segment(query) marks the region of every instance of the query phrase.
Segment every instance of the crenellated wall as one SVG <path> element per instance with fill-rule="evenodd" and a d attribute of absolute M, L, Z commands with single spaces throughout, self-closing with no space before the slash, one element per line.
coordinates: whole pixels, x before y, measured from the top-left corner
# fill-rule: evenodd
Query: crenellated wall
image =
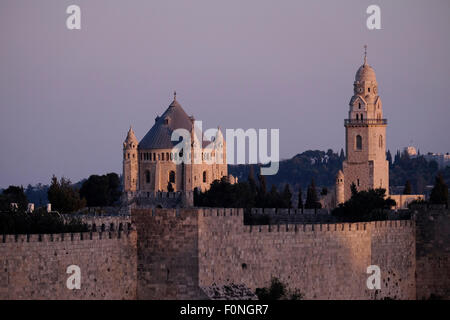
<path fill-rule="evenodd" d="M 46 235 L 0 235 L 0 299 L 206 299 L 202 288 L 219 287 L 230 284 L 244 285 L 252 290 L 268 286 L 271 278 L 275 276 L 287 284 L 290 289 L 298 289 L 306 299 L 427 299 L 431 297 L 450 299 L 450 214 L 447 209 L 415 211 L 413 219 L 354 223 L 331 223 L 260 225 L 244 225 L 244 209 L 203 208 L 169 209 L 132 209 L 131 228 L 118 231 Z M 81 269 L 81 290 L 69 290 L 66 286 L 68 275 L 66 271 L 69 265 L 78 265 Z M 367 289 L 367 268 L 371 265 L 379 266 L 381 271 L 381 290 Z M 275 215 L 291 215 L 283 211 Z"/>
<path fill-rule="evenodd" d="M 138 294 L 139 298 L 195 299 L 202 296 L 197 287 L 206 287 L 214 285 L 244 284 L 253 290 L 268 285 L 272 277 L 277 277 L 288 284 L 291 289 L 299 289 L 307 299 L 415 299 L 415 225 L 413 220 L 388 221 L 364 223 L 312 224 L 294 224 L 250 226 L 243 223 L 243 209 L 151 209 L 133 211 L 133 220 L 138 232 Z M 377 265 L 381 268 L 382 290 L 368 290 L 366 284 L 368 276 L 366 272 L 369 265 Z"/>
<path fill-rule="evenodd" d="M 136 299 L 136 275 L 137 271 L 136 254 L 136 231 L 129 232 L 103 232 L 44 235 L 0 235 L 0 300 L 9 299 Z M 80 267 L 81 275 L 81 288 L 72 290 L 67 289 L 66 282 L 70 275 L 66 273 L 69 265 L 76 265 Z"/>
<path fill-rule="evenodd" d="M 291 224 L 272 226 L 246 226 L 242 223 L 243 211 L 235 209 L 210 210 L 204 209 L 199 218 L 199 263 L 200 285 L 205 286 L 212 284 L 244 283 L 252 289 L 267 286 L 273 276 L 287 283 L 291 289 L 299 289 L 307 299 L 379 299 L 383 298 L 404 299 L 415 299 L 414 277 L 415 261 L 414 221 L 390 221 L 363 223 L 313 224 Z M 367 289 L 366 282 L 369 275 L 366 272 L 368 265 L 377 265 L 381 268 L 382 288 L 378 291 Z"/>

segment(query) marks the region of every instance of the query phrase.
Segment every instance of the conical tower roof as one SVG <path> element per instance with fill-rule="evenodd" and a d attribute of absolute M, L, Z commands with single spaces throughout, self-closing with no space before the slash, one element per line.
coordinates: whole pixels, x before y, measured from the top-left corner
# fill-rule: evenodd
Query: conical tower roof
<path fill-rule="evenodd" d="M 139 143 L 139 149 L 171 149 L 179 142 L 175 141 L 171 141 L 171 137 L 174 130 L 183 128 L 190 132 L 192 128 L 192 122 L 190 117 L 188 116 L 179 103 L 176 98 L 176 92 L 174 95 L 174 99 L 162 116 L 156 118 L 155 123 L 152 127 Z"/>

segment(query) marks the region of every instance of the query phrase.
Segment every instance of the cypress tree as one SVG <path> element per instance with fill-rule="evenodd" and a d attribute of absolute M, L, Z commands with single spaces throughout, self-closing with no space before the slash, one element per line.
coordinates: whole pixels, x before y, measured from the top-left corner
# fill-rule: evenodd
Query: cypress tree
<path fill-rule="evenodd" d="M 314 179 L 312 179 L 307 191 L 307 196 L 305 204 L 305 208 L 308 209 L 314 209 L 319 207 L 319 204 Z"/>
<path fill-rule="evenodd" d="M 292 194 L 289 187 L 289 184 L 286 184 L 282 194 L 282 199 L 284 203 L 284 207 L 287 208 L 292 208 L 292 204 L 291 197 L 292 199 Z"/>
<path fill-rule="evenodd" d="M 403 193 L 404 195 L 408 195 L 412 194 L 412 188 L 411 184 L 409 180 L 407 180 L 404 188 Z"/>
<path fill-rule="evenodd" d="M 441 173 L 436 177 L 435 182 L 435 184 L 431 192 L 430 197 L 430 203 L 435 204 L 443 204 L 447 205 L 448 203 L 448 187 L 445 182 Z"/>
<path fill-rule="evenodd" d="M 298 194 L 298 203 L 297 208 L 302 209 L 303 209 L 303 202 L 302 195 L 302 191 L 301 187 L 299 187 Z"/>

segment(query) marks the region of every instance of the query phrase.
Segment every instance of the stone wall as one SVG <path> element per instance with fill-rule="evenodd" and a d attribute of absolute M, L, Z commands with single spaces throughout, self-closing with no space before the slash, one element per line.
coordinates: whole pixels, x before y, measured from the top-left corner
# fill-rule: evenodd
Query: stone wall
<path fill-rule="evenodd" d="M 140 299 L 202 299 L 207 298 L 199 287 L 198 246 L 198 215 L 196 209 L 132 209 L 132 220 L 136 228 L 138 235 L 137 255 L 138 259 L 138 275 L 137 294 Z"/>
<path fill-rule="evenodd" d="M 362 223 L 334 223 L 255 225 L 244 225 L 244 209 L 132 209 L 132 229 L 121 231 L 44 235 L 0 235 L 0 299 L 207 299 L 204 288 L 230 288 L 244 286 L 254 290 L 268 285 L 272 277 L 277 277 L 288 285 L 290 289 L 299 289 L 306 299 L 407 299 L 450 298 L 450 211 L 442 209 L 415 210 L 414 219 L 381 221 Z M 81 269 L 81 290 L 69 290 L 66 286 L 68 275 L 66 271 L 69 265 L 78 265 Z M 367 290 L 367 268 L 372 264 L 381 268 L 381 290 Z"/>
<path fill-rule="evenodd" d="M 0 235 L 0 300 L 9 299 L 136 299 L 136 274 L 137 270 L 136 255 L 136 231 L 129 232 L 115 232 L 39 235 Z M 66 273 L 69 265 L 76 265 L 80 267 L 81 273 L 81 289 L 68 290 L 66 282 L 70 275 Z"/>
<path fill-rule="evenodd" d="M 414 223 L 410 220 L 404 221 L 390 221 L 363 223 L 325 224 L 262 226 L 243 226 L 243 211 L 239 209 L 227 209 L 211 210 L 205 209 L 199 215 L 199 261 L 200 285 L 243 283 L 252 289 L 267 286 L 273 276 L 287 283 L 291 289 L 299 289 L 307 299 L 376 299 L 386 298 L 401 299 L 415 299 L 414 277 L 415 259 Z M 380 291 L 367 290 L 366 283 L 368 276 L 365 271 L 369 265 L 377 265 L 381 268 L 382 286 Z"/>
<path fill-rule="evenodd" d="M 196 299 L 204 296 L 199 287 L 205 287 L 244 284 L 253 290 L 269 285 L 271 277 L 277 277 L 289 285 L 290 289 L 299 289 L 307 299 L 415 299 L 415 225 L 413 220 L 388 221 L 364 223 L 314 224 L 294 224 L 251 226 L 243 224 L 243 209 L 151 209 L 147 210 L 134 210 L 132 215 L 138 232 L 138 297 L 145 299 Z M 370 265 L 378 265 L 381 270 L 381 290 L 368 290 L 366 284 L 368 276 L 366 268 Z"/>
<path fill-rule="evenodd" d="M 416 210 L 415 216 L 417 225 L 416 240 L 416 256 L 417 260 L 416 265 L 416 273 L 417 299 L 428 299 L 432 298 L 443 299 L 450 299 L 450 211 L 442 208 L 439 209 L 435 208 L 426 209 L 422 207 Z"/>

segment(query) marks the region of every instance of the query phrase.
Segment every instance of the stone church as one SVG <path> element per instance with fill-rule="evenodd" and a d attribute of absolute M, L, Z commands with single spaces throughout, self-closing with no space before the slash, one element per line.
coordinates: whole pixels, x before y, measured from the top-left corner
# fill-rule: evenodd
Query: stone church
<path fill-rule="evenodd" d="M 233 177 L 228 177 L 226 154 L 226 144 L 219 127 L 215 136 L 211 140 L 206 139 L 203 132 L 199 132 L 193 116 L 188 116 L 176 98 L 175 92 L 173 101 L 162 115 L 155 118 L 155 123 L 139 143 L 131 126 L 123 145 L 123 171 L 124 191 L 128 199 L 137 197 L 142 198 L 151 198 L 157 193 L 172 191 L 176 193 L 191 193 L 196 189 L 203 191 L 209 189 L 211 183 L 224 177 L 230 178 L 234 181 Z M 178 129 L 185 129 L 191 136 L 191 143 L 189 147 L 187 160 L 180 162 L 175 160 L 183 158 L 184 148 L 180 153 L 175 147 L 180 141 L 172 141 L 172 133 Z"/>
<path fill-rule="evenodd" d="M 351 197 L 351 185 L 355 184 L 357 190 L 364 190 L 380 188 L 385 189 L 389 194 L 389 165 L 386 159 L 386 132 L 387 120 L 383 118 L 383 109 L 381 99 L 378 93 L 378 84 L 376 78 L 375 70 L 367 63 L 367 54 L 365 53 L 363 65 L 357 70 L 353 87 L 353 95 L 350 101 L 349 106 L 348 118 L 344 122 L 345 126 L 346 158 L 343 163 L 343 169 L 338 172 L 336 179 L 336 200 L 337 204 L 345 202 Z"/>

